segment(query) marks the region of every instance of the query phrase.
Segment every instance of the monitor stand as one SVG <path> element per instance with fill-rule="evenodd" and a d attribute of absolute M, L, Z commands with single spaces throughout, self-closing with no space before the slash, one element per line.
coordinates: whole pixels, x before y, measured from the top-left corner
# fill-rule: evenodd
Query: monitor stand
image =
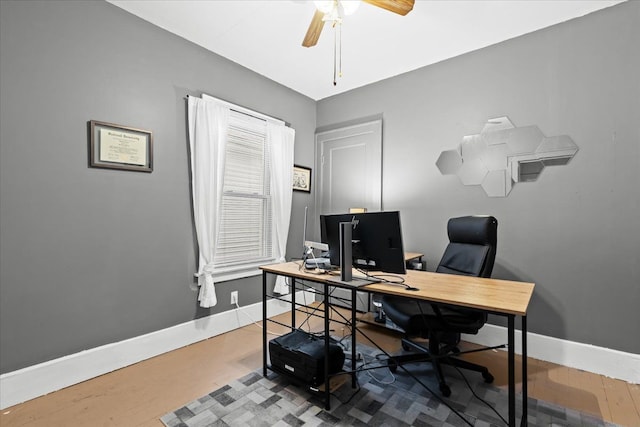
<path fill-rule="evenodd" d="M 378 280 L 367 278 L 353 277 L 352 272 L 352 222 L 344 222 L 340 224 L 340 279 L 330 279 L 329 282 L 342 285 L 348 287 L 359 287 L 380 282 Z"/>

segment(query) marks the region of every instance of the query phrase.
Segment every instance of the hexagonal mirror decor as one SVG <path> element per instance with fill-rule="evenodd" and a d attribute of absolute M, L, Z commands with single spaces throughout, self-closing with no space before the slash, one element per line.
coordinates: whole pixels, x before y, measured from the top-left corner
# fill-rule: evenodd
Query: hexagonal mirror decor
<path fill-rule="evenodd" d="M 536 181 L 546 166 L 566 165 L 578 151 L 578 147 L 568 135 L 546 137 L 537 126 L 515 127 L 507 116 L 488 120 L 480 134 L 465 136 L 457 149 L 443 151 L 436 162 L 437 167 L 443 175 L 456 174 L 464 185 L 480 185 L 489 197 L 507 197 L 515 183 Z"/>

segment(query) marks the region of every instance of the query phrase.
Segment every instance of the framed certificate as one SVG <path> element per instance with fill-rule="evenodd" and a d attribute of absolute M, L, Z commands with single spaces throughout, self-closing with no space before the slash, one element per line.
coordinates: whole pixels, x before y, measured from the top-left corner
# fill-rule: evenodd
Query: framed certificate
<path fill-rule="evenodd" d="M 92 120 L 89 124 L 90 140 L 90 167 L 126 170 L 130 171 L 153 172 L 153 141 L 152 132 L 145 130 Z"/>

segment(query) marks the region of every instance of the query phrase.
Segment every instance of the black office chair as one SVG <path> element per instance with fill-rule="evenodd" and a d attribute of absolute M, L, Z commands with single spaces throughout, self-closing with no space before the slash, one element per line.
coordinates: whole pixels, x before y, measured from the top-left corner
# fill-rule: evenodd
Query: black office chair
<path fill-rule="evenodd" d="M 389 366 L 393 371 L 400 365 L 407 363 L 415 363 L 419 361 L 431 361 L 434 365 L 441 393 L 445 396 L 449 396 L 451 391 L 443 376 L 441 364 L 452 365 L 482 373 L 485 382 L 490 383 L 494 380 L 487 368 L 452 356 L 459 352 L 458 345 L 461 333 L 476 334 L 487 320 L 487 312 L 452 307 L 391 296 L 384 296 L 383 301 L 384 313 L 397 325 L 405 331 L 405 336 L 402 341 L 402 345 L 405 350 L 413 350 L 419 352 L 404 355 L 394 356 L 389 361 Z M 490 277 L 493 267 L 496 253 L 497 221 L 493 216 L 467 216 L 458 218 L 453 218 L 448 221 L 448 231 L 449 243 L 435 272 L 480 277 Z M 428 338 L 428 349 L 413 341 L 409 337 Z"/>

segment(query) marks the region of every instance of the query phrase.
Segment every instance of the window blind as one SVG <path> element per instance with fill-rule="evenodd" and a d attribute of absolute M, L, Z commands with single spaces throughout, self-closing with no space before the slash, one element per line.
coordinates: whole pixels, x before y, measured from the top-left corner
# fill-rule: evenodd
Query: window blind
<path fill-rule="evenodd" d="M 214 261 L 215 266 L 219 268 L 229 267 L 241 264 L 261 263 L 272 259 L 272 215 L 269 179 L 270 166 L 265 121 L 233 110 L 230 116 L 227 138 L 221 218 L 221 228 Z"/>

